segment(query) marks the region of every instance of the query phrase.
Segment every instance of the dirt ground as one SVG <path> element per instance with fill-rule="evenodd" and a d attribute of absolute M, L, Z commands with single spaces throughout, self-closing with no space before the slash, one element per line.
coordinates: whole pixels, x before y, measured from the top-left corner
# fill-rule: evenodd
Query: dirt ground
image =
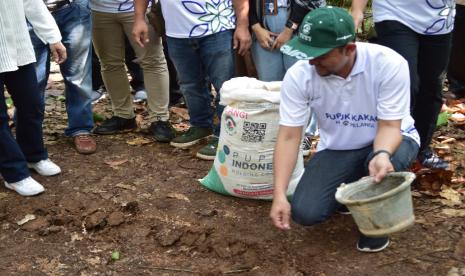
<path fill-rule="evenodd" d="M 71 141 L 62 134 L 67 122 L 59 84 L 47 99 L 45 137 L 51 159 L 61 166 L 63 173 L 54 177 L 33 176 L 46 187 L 46 192 L 39 196 L 30 198 L 22 197 L 4 188 L 0 189 L 0 275 L 276 275 L 465 275 L 465 211 L 463 203 L 463 161 L 465 152 L 463 126 L 455 126 L 441 129 L 440 135 L 455 137 L 455 143 L 448 152 L 456 164 L 453 173 L 454 185 L 447 176 L 427 173 L 419 179 L 433 178 L 415 184 L 413 190 L 416 224 L 406 231 L 393 235 L 390 247 L 381 253 L 373 254 L 360 253 L 354 248 L 359 234 L 351 216 L 336 215 L 321 225 L 306 227 L 292 225 L 292 231 L 282 232 L 273 227 L 268 216 L 270 202 L 227 197 L 207 190 L 196 181 L 206 175 L 213 163 L 193 158 L 194 151 L 181 150 L 153 141 L 142 131 L 134 133 L 108 136 L 97 136 L 98 152 L 89 156 L 80 155 L 73 150 Z M 107 99 L 95 106 L 98 113 L 109 116 L 110 108 Z M 179 108 L 173 116 L 179 128 L 184 127 Z"/>

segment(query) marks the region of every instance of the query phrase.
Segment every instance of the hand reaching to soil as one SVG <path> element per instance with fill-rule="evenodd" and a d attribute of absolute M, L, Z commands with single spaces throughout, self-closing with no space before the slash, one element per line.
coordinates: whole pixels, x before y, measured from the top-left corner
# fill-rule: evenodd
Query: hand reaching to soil
<path fill-rule="evenodd" d="M 283 197 L 275 197 L 273 201 L 270 213 L 270 216 L 272 220 L 274 225 L 280 229 L 285 230 L 289 230 L 290 228 L 290 223 L 291 207 L 285 196 Z"/>

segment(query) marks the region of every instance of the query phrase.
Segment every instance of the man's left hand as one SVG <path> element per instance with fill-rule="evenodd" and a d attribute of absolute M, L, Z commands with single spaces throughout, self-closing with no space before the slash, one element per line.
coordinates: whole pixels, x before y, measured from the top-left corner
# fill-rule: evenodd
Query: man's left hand
<path fill-rule="evenodd" d="M 249 28 L 237 26 L 235 32 L 234 31 L 233 44 L 233 48 L 238 51 L 238 53 L 242 56 L 244 56 L 249 49 L 250 49 L 252 42 L 250 33 L 248 29 Z"/>
<path fill-rule="evenodd" d="M 52 59 L 58 64 L 62 64 L 67 58 L 67 51 L 65 47 L 62 43 L 63 42 L 59 42 L 55 43 L 49 44 L 49 47 L 52 55 Z"/>
<path fill-rule="evenodd" d="M 374 176 L 375 182 L 379 183 L 389 172 L 393 172 L 394 170 L 393 166 L 389 158 L 389 155 L 382 153 L 377 155 L 369 162 L 369 172 L 370 176 Z"/>

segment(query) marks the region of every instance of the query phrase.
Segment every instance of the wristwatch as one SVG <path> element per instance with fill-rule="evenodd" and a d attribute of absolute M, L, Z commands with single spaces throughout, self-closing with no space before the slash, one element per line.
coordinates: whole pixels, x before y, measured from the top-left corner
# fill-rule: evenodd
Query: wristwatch
<path fill-rule="evenodd" d="M 293 30 L 294 32 L 297 31 L 298 27 L 298 24 L 295 23 L 290 20 L 287 20 L 286 24 L 284 25 L 287 27 Z"/>

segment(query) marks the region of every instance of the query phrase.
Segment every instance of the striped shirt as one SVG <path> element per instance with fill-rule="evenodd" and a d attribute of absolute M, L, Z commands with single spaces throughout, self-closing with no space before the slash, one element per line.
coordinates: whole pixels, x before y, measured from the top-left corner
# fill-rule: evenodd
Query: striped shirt
<path fill-rule="evenodd" d="M 43 0 L 0 0 L 0 73 L 14 71 L 18 70 L 18 66 L 23 66 L 32 63 L 36 61 L 34 51 L 29 34 L 26 19 L 31 23 L 37 35 L 45 44 L 61 42 L 61 34 L 52 16 L 49 12 L 44 4 Z"/>

